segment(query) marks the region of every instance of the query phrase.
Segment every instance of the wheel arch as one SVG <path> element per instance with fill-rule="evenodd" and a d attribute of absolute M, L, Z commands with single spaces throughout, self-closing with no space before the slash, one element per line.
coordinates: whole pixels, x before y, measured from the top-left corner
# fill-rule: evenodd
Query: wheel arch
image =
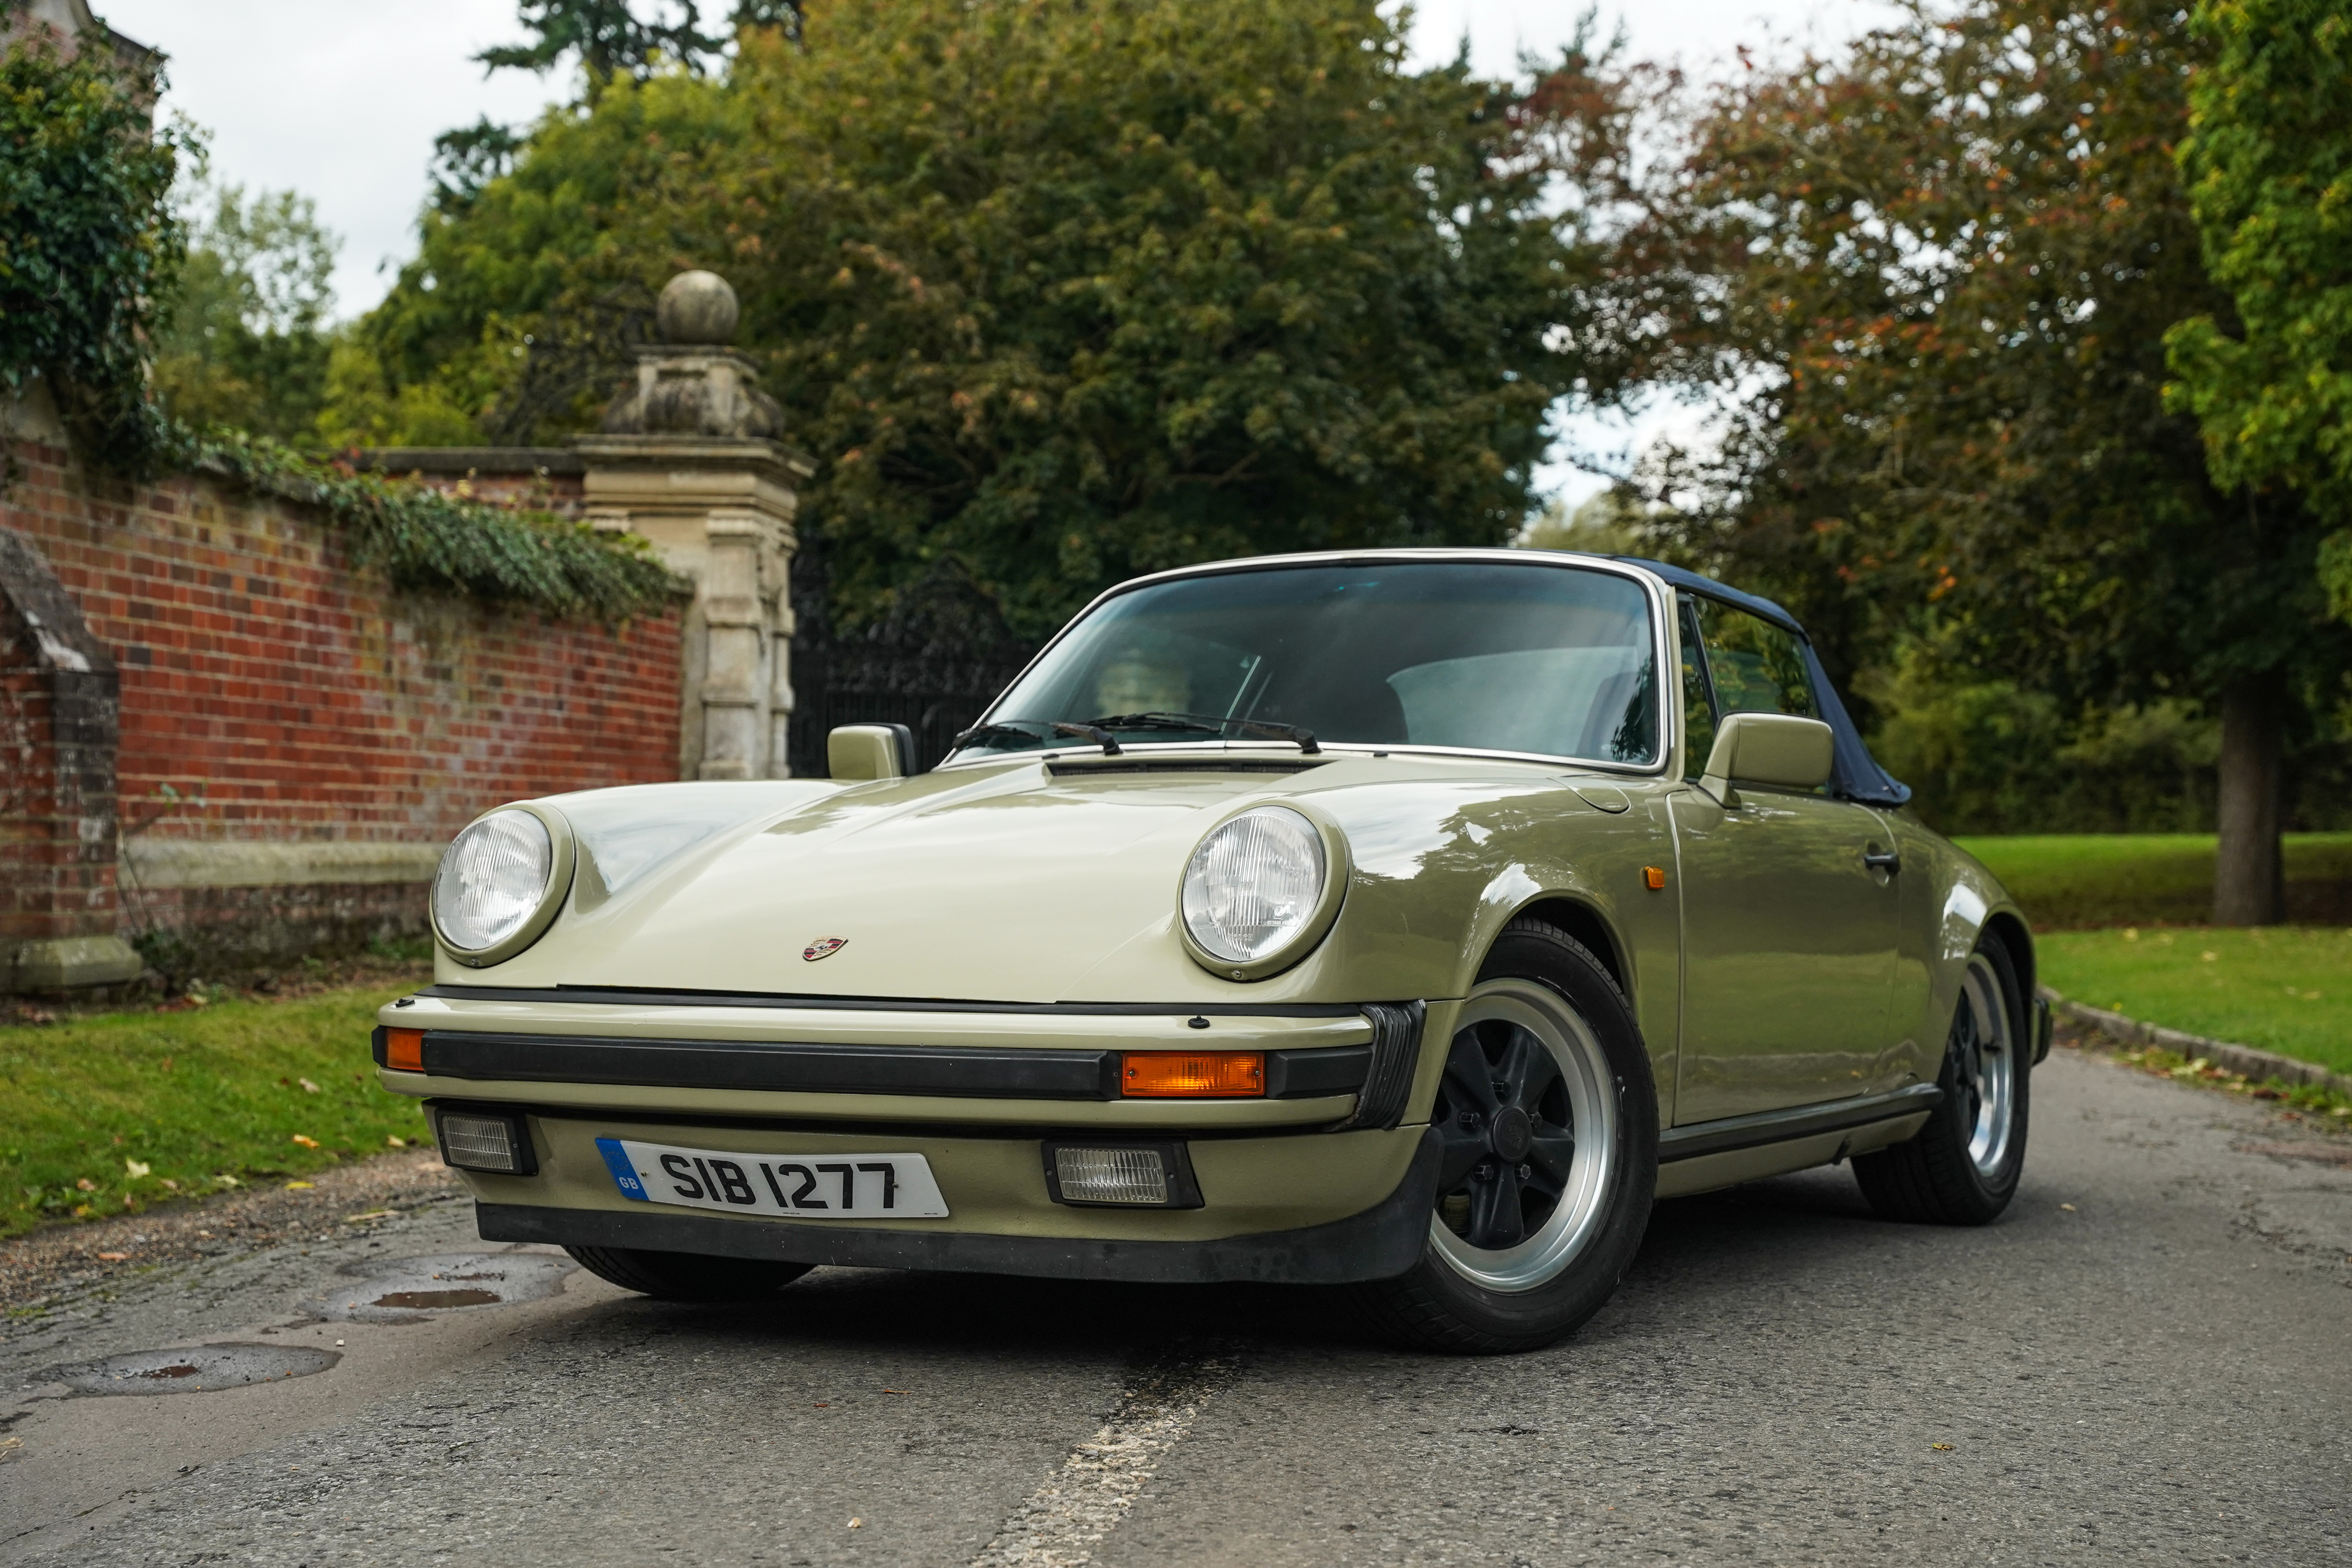
<path fill-rule="evenodd" d="M 1590 950 L 1629 999 L 1633 994 L 1632 977 L 1626 966 L 1622 944 L 1605 916 L 1591 903 L 1572 895 L 1554 893 L 1538 898 L 1514 910 L 1510 921 L 1525 918 L 1540 920 L 1558 928 Z M 1480 956 L 1480 968 L 1511 922 L 1507 920 L 1495 931 Z"/>

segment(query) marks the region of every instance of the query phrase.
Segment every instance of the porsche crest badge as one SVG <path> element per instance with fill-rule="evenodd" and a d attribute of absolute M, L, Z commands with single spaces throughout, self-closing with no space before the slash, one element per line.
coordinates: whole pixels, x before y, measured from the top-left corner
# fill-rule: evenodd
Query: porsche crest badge
<path fill-rule="evenodd" d="M 845 945 L 847 939 L 840 937 L 826 937 L 816 940 L 804 948 L 802 955 L 804 961 L 814 962 L 829 956 Z"/>

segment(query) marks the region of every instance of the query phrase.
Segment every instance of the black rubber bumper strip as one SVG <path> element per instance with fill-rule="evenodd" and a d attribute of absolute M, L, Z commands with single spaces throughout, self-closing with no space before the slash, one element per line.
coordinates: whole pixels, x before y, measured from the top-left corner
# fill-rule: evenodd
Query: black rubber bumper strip
<path fill-rule="evenodd" d="M 423 1068 L 430 1075 L 461 1079 L 598 1084 L 648 1087 L 1107 1101 L 1119 1098 L 1119 1052 L 1113 1050 L 910 1046 L 850 1046 L 771 1042 L 736 1042 L 428 1030 L 423 1037 Z M 1268 1052 L 1268 1098 L 1307 1098 L 1354 1093 L 1362 1087 L 1372 1064 L 1370 1047 L 1358 1046 Z"/>
<path fill-rule="evenodd" d="M 634 1205 L 629 1211 L 570 1209 L 483 1203 L 476 1205 L 480 1235 L 485 1240 L 621 1247 L 825 1265 L 1014 1275 L 1044 1278 L 1159 1283 L 1255 1282 L 1320 1286 L 1394 1278 L 1419 1263 L 1427 1244 L 1443 1145 L 1433 1129 L 1422 1138 L 1404 1179 L 1389 1197 L 1358 1215 L 1310 1227 L 1195 1242 L 1115 1240 L 839 1227 L 699 1215 L 678 1209 Z"/>

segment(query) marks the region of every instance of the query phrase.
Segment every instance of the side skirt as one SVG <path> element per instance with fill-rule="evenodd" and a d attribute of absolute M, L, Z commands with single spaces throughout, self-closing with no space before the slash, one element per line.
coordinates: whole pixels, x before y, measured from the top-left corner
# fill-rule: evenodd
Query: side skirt
<path fill-rule="evenodd" d="M 1890 1093 L 1780 1110 L 1670 1129 L 1660 1136 L 1658 1197 L 1682 1196 L 1824 1163 L 1900 1142 L 1916 1132 L 1944 1096 L 1935 1084 L 1916 1084 Z"/>

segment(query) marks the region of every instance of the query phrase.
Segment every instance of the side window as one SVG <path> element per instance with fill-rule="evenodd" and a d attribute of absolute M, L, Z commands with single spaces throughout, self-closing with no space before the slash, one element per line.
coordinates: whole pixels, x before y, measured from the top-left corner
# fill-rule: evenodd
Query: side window
<path fill-rule="evenodd" d="M 1694 781 L 1702 776 L 1715 740 L 1717 719 L 1701 652 L 1703 636 L 1698 601 L 1687 593 L 1678 593 L 1681 674 L 1685 721 L 1685 777 Z"/>
<path fill-rule="evenodd" d="M 1812 718 L 1821 717 L 1800 641 L 1795 636 L 1754 616 L 1713 602 L 1696 601 L 1706 665 L 1718 710 L 1725 714 L 1745 711 L 1780 713 Z"/>

